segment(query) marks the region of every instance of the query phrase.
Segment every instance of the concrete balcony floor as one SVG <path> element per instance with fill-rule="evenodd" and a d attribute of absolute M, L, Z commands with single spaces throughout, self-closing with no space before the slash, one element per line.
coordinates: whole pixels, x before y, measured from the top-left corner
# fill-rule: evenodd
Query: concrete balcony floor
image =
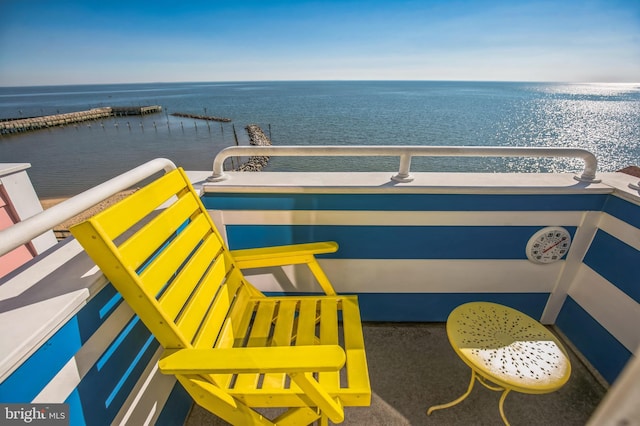
<path fill-rule="evenodd" d="M 489 390 L 477 383 L 469 397 L 454 407 L 433 412 L 430 416 L 426 415 L 426 409 L 432 405 L 445 403 L 455 399 L 466 391 L 470 377 L 470 370 L 457 356 L 448 342 L 444 323 L 364 323 L 364 333 L 373 395 L 371 407 L 346 408 L 344 425 L 390 426 L 395 425 L 502 425 L 498 407 L 500 393 Z M 585 425 L 606 392 L 605 388 L 567 346 L 572 364 L 572 374 L 568 383 L 558 391 L 549 394 L 535 395 L 512 392 L 507 396 L 505 403 L 505 414 L 511 425 L 564 425 Z M 189 426 L 212 425 L 226 425 L 226 423 L 195 404 L 185 424 Z"/>

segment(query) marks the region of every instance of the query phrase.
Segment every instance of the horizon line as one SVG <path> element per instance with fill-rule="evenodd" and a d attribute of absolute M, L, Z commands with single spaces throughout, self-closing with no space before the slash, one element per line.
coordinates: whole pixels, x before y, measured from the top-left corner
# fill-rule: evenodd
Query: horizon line
<path fill-rule="evenodd" d="M 197 84 L 218 83 L 225 84 L 248 83 L 282 83 L 305 82 L 445 82 L 468 83 L 526 83 L 549 84 L 596 84 L 619 85 L 631 85 L 640 84 L 640 81 L 571 81 L 549 80 L 499 80 L 481 79 L 477 80 L 457 79 L 325 79 L 267 79 L 263 80 L 210 80 L 156 81 L 118 82 L 84 83 L 33 84 L 21 85 L 0 85 L 0 88 L 20 88 L 43 87 L 95 86 L 120 85 L 166 84 Z"/>

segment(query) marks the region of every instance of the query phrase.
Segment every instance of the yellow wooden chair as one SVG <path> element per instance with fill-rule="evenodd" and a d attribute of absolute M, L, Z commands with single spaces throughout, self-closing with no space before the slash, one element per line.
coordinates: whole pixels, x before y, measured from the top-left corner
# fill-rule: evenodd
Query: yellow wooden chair
<path fill-rule="evenodd" d="M 162 373 L 175 375 L 196 403 L 232 424 L 289 425 L 309 424 L 315 421 L 341 423 L 344 419 L 344 406 L 369 406 L 371 393 L 358 303 L 356 296 L 338 296 L 313 255 L 337 251 L 337 243 L 329 242 L 229 251 L 182 168 L 167 174 L 113 206 L 71 229 L 72 233 L 165 349 L 158 366 Z M 288 264 L 308 264 L 325 295 L 267 297 L 246 280 L 240 269 Z M 254 409 L 266 407 L 282 407 L 271 421 Z"/>

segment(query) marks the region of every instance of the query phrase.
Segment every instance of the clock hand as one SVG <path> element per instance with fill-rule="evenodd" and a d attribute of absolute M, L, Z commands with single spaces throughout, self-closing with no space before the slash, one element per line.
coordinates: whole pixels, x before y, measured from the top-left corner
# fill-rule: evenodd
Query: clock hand
<path fill-rule="evenodd" d="M 547 252 L 555 247 L 564 241 L 565 240 L 561 240 L 557 242 L 556 243 L 549 247 L 544 250 L 543 249 L 543 254 Z"/>

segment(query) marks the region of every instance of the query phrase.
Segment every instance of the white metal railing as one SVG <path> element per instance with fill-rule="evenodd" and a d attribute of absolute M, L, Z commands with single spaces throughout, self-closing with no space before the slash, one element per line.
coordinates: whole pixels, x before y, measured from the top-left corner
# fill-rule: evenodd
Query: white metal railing
<path fill-rule="evenodd" d="M 596 180 L 597 160 L 595 155 L 588 151 L 580 148 L 506 147 L 470 146 L 237 146 L 223 149 L 216 156 L 213 163 L 213 174 L 207 180 L 211 182 L 215 182 L 228 179 L 228 175 L 224 173 L 224 163 L 227 158 L 241 156 L 391 156 L 400 157 L 399 172 L 390 179 L 400 182 L 409 182 L 413 179 L 410 174 L 411 158 L 415 156 L 443 157 L 447 156 L 458 157 L 558 157 L 579 158 L 583 160 L 585 164 L 582 174 L 574 178 L 579 181 L 593 183 L 600 182 Z"/>
<path fill-rule="evenodd" d="M 176 165 L 172 161 L 162 158 L 157 158 L 141 165 L 77 195 L 40 213 L 26 219 L 0 232 L 0 256 L 30 241 L 34 238 L 50 230 L 55 226 L 79 214 L 109 197 L 128 188 L 162 170 L 166 172 L 176 169 Z"/>

